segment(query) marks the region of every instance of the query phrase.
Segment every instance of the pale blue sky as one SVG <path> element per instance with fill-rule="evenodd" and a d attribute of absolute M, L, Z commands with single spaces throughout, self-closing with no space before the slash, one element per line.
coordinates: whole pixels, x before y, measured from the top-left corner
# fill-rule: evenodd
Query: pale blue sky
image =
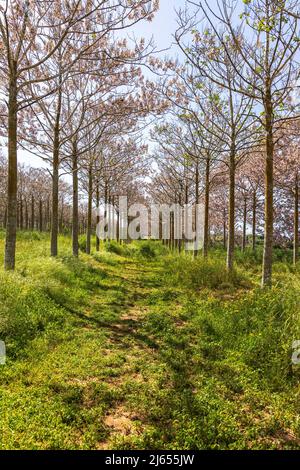
<path fill-rule="evenodd" d="M 183 8 L 185 4 L 185 0 L 160 0 L 160 8 L 156 15 L 154 19 L 151 23 L 147 22 L 142 22 L 135 26 L 135 30 L 137 35 L 149 38 L 153 35 L 155 43 L 158 49 L 163 49 L 167 47 L 171 44 L 172 40 L 172 36 L 176 29 L 176 14 L 175 10 L 177 9 Z"/>

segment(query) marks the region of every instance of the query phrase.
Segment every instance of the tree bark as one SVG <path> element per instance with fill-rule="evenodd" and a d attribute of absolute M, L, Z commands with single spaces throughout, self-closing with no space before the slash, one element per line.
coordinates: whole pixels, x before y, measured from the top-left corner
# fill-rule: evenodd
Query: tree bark
<path fill-rule="evenodd" d="M 206 259 L 208 255 L 209 237 L 209 213 L 210 191 L 210 160 L 208 157 L 206 160 L 206 167 L 205 188 L 205 209 L 204 226 L 204 230 L 203 251 L 203 255 Z"/>
<path fill-rule="evenodd" d="M 20 220 L 20 230 L 23 230 L 24 226 L 24 222 L 23 205 L 23 199 L 21 195 L 20 200 L 20 216 L 19 214 Z"/>
<path fill-rule="evenodd" d="M 294 265 L 296 265 L 299 259 L 299 177 L 297 172 L 295 179 L 294 198 L 294 244 L 293 257 L 293 261 Z"/>
<path fill-rule="evenodd" d="M 118 207 L 116 210 L 117 219 L 116 224 L 116 234 L 117 242 L 120 243 L 120 212 Z"/>
<path fill-rule="evenodd" d="M 79 255 L 79 244 L 78 240 L 79 234 L 79 220 L 78 197 L 78 159 L 77 144 L 74 140 L 73 144 L 72 155 L 72 180 L 73 188 L 72 221 L 72 244 L 73 256 L 78 257 Z"/>
<path fill-rule="evenodd" d="M 195 258 L 197 258 L 199 253 L 198 238 L 197 236 L 198 232 L 198 227 L 199 223 L 198 216 L 197 206 L 199 203 L 199 162 L 198 158 L 196 162 L 195 175 L 195 224 L 195 230 L 196 236 L 194 250 L 193 254 Z"/>
<path fill-rule="evenodd" d="M 97 217 L 96 221 L 97 225 L 97 227 L 100 222 L 100 212 L 99 214 L 100 206 L 100 190 L 99 185 L 100 183 L 98 178 L 97 182 L 96 195 L 96 201 Z M 98 237 L 97 230 L 96 232 L 96 251 L 100 252 L 100 238 Z"/>
<path fill-rule="evenodd" d="M 34 196 L 32 193 L 31 198 L 31 230 L 34 231 L 35 227 L 35 205 Z"/>
<path fill-rule="evenodd" d="M 59 221 L 59 233 L 63 234 L 64 230 L 64 200 L 64 196 L 62 196 L 61 201 L 61 207 Z"/>
<path fill-rule="evenodd" d="M 233 144 L 230 155 L 230 162 L 229 166 L 230 178 L 229 192 L 228 223 L 228 233 L 227 256 L 227 268 L 228 272 L 232 272 L 234 263 L 234 258 L 235 236 L 235 147 Z"/>
<path fill-rule="evenodd" d="M 273 200 L 274 178 L 274 150 L 273 127 L 273 110 L 271 92 L 271 88 L 268 79 L 268 83 L 266 89 L 265 112 L 266 147 L 265 176 L 265 224 L 264 247 L 262 283 L 262 287 L 272 286 L 272 266 L 273 244 Z"/>
<path fill-rule="evenodd" d="M 27 199 L 25 199 L 25 229 L 28 230 L 29 226 L 29 221 L 28 206 Z"/>
<path fill-rule="evenodd" d="M 39 205 L 39 231 L 42 232 L 43 230 L 43 203 L 41 199 L 40 198 Z"/>
<path fill-rule="evenodd" d="M 86 253 L 89 254 L 91 253 L 91 242 L 92 222 L 92 203 L 93 189 L 92 168 L 89 168 L 88 181 L 88 209 L 87 228 L 87 232 L 86 249 Z"/>
<path fill-rule="evenodd" d="M 252 215 L 253 213 L 252 228 L 252 250 L 255 251 L 256 249 L 256 211 L 257 199 L 256 192 L 254 192 L 253 195 L 253 209 Z"/>
<path fill-rule="evenodd" d="M 185 231 L 185 241 L 184 245 L 185 253 L 189 253 L 188 247 L 189 241 L 186 235 L 187 234 L 188 222 L 187 218 L 186 216 Z M 189 202 L 189 191 L 188 182 L 186 179 L 185 188 L 185 193 L 184 195 L 185 199 L 185 203 L 187 209 Z M 173 216 L 173 239 L 174 237 L 174 227 L 175 229 L 174 220 L 174 213 Z"/>
<path fill-rule="evenodd" d="M 58 92 L 58 103 L 56 119 L 54 130 L 53 160 L 52 190 L 52 203 L 51 226 L 51 256 L 57 256 L 58 252 L 58 236 L 59 222 L 58 217 L 59 195 L 59 153 L 60 131 L 60 125 L 61 103 L 61 88 Z"/>
<path fill-rule="evenodd" d="M 247 199 L 245 196 L 244 201 L 243 218 L 243 232 L 242 247 L 242 251 L 245 252 L 247 240 L 247 231 L 246 233 L 247 226 Z"/>
<path fill-rule="evenodd" d="M 5 256 L 5 270 L 14 270 L 15 266 L 16 237 L 17 225 L 17 185 L 18 181 L 17 160 L 17 83 L 15 65 L 14 63 L 14 70 L 10 78 L 9 89 L 8 114 L 8 173 L 7 196 L 7 212 L 6 233 Z"/>
<path fill-rule="evenodd" d="M 59 194 L 59 152 L 57 142 L 55 145 L 53 156 L 53 163 L 52 186 L 52 206 L 51 229 L 51 256 L 56 257 L 58 253 L 58 229 L 59 225 L 58 216 Z"/>
<path fill-rule="evenodd" d="M 227 239 L 226 234 L 227 236 L 226 231 L 226 211 L 224 208 L 223 217 L 223 247 L 225 251 L 226 249 L 226 243 Z"/>
<path fill-rule="evenodd" d="M 4 228 L 6 228 L 7 220 L 7 207 L 5 207 L 4 219 L 3 224 Z"/>
<path fill-rule="evenodd" d="M 51 216 L 50 205 L 50 201 L 48 197 L 47 202 L 47 230 L 48 232 L 51 228 Z"/>

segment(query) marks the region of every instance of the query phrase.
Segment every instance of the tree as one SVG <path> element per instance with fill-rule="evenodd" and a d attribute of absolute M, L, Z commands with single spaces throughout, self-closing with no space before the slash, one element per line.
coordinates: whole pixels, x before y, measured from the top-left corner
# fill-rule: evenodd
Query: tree
<path fill-rule="evenodd" d="M 235 72 L 239 58 L 236 49 L 227 40 L 225 44 L 230 57 L 230 61 L 224 48 L 216 39 L 214 34 L 211 30 L 207 30 L 202 34 L 198 31 L 199 23 L 184 14 L 181 10 L 178 15 L 179 21 L 179 27 L 175 34 L 175 41 L 185 55 L 191 70 L 185 81 L 188 90 L 191 90 L 204 118 L 200 125 L 205 128 L 206 132 L 211 133 L 214 139 L 216 147 L 219 147 L 229 171 L 229 190 L 227 264 L 228 271 L 232 272 L 234 263 L 235 229 L 235 182 L 237 166 L 241 163 L 250 148 L 254 146 L 258 137 L 258 130 L 253 121 L 253 98 L 237 93 L 235 89 Z M 185 37 L 192 29 L 193 35 L 193 42 L 185 45 Z"/>
<path fill-rule="evenodd" d="M 292 91 L 298 72 L 295 62 L 295 58 L 300 46 L 298 34 L 298 21 L 297 14 L 293 15 L 285 13 L 295 11 L 295 1 L 282 2 L 267 0 L 252 0 L 245 2 L 245 9 L 239 16 L 239 24 L 236 24 L 234 19 L 240 12 L 236 11 L 235 2 L 223 0 L 219 4 L 218 11 L 214 12 L 207 1 L 201 2 L 187 0 L 191 5 L 198 6 L 200 11 L 204 14 L 209 25 L 215 36 L 215 40 L 226 56 L 234 71 L 231 87 L 235 92 L 254 100 L 257 109 L 256 114 L 264 133 L 265 163 L 265 226 L 262 286 L 270 286 L 272 281 L 273 222 L 274 174 L 274 154 L 279 132 L 284 122 L 292 117 L 295 111 L 288 103 L 288 98 Z M 228 86 L 220 81 L 213 73 L 213 60 L 209 74 L 203 69 L 205 75 L 210 77 L 216 84 Z M 232 44 L 236 51 L 235 56 L 237 60 L 232 60 L 232 49 L 227 44 Z"/>
<path fill-rule="evenodd" d="M 121 30 L 144 18 L 151 19 L 153 13 L 158 7 L 157 1 L 143 0 L 129 1 L 114 0 L 108 3 L 101 0 L 92 2 L 88 0 L 74 0 L 64 1 L 54 0 L 41 2 L 36 0 L 6 0 L 4 5 L 0 5 L 0 40 L 2 44 L 0 52 L 0 63 L 2 90 L 7 106 L 8 158 L 7 217 L 7 224 L 5 258 L 5 269 L 14 269 L 15 263 L 16 230 L 17 222 L 17 160 L 18 116 L 20 111 L 50 95 L 49 88 L 45 90 L 43 85 L 53 83 L 53 91 L 57 90 L 57 78 L 65 76 L 69 70 L 73 68 L 77 61 L 90 53 L 95 46 L 101 47 L 101 42 L 105 36 L 113 31 Z M 60 71 L 52 70 L 50 62 L 53 57 L 64 45 L 72 42 L 75 47 Z M 79 33 L 83 31 L 83 38 Z M 59 87 L 63 84 L 59 81 Z"/>

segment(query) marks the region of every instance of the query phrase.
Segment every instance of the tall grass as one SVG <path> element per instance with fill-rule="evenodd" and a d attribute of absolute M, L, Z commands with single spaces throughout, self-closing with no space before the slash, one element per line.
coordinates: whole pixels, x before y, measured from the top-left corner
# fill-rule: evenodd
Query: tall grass
<path fill-rule="evenodd" d="M 205 288 L 212 289 L 222 289 L 227 287 L 240 285 L 245 279 L 241 271 L 236 269 L 230 274 L 227 272 L 224 260 L 217 257 L 205 259 L 200 256 L 194 260 L 190 255 L 183 255 L 181 256 L 172 256 L 165 262 L 165 271 L 168 282 L 193 290 L 197 290 Z"/>

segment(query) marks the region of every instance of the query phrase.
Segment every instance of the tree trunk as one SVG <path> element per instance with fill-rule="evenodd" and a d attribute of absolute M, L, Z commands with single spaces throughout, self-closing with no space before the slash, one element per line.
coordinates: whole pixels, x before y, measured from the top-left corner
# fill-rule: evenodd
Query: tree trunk
<path fill-rule="evenodd" d="M 262 283 L 262 287 L 271 286 L 272 284 L 272 266 L 273 244 L 273 206 L 274 170 L 273 166 L 274 152 L 273 125 L 273 110 L 270 86 L 268 84 L 266 93 L 265 110 L 266 150 L 265 173 L 265 224 L 264 247 Z"/>
<path fill-rule="evenodd" d="M 19 214 L 20 220 L 20 230 L 23 230 L 24 226 L 24 222 L 23 205 L 23 199 L 21 195 L 20 200 L 20 216 Z"/>
<path fill-rule="evenodd" d="M 294 198 L 294 244 L 293 259 L 294 265 L 296 265 L 299 259 L 299 177 L 297 172 L 295 179 Z"/>
<path fill-rule="evenodd" d="M 206 160 L 206 167 L 205 188 L 205 208 L 204 229 L 203 251 L 203 257 L 207 258 L 208 254 L 209 236 L 209 212 L 210 190 L 210 160 L 208 157 Z"/>
<path fill-rule="evenodd" d="M 108 222 L 108 186 L 107 180 L 105 183 L 104 194 L 104 217 L 106 222 Z M 106 242 L 108 238 L 107 230 L 108 228 L 108 223 L 107 223 L 105 227 L 104 228 L 104 238 Z"/>
<path fill-rule="evenodd" d="M 174 237 L 175 233 L 175 224 L 174 212 L 171 212 L 170 216 L 171 218 L 171 225 L 170 229 L 171 233 L 171 248 L 174 252 L 175 246 L 175 241 Z"/>
<path fill-rule="evenodd" d="M 41 199 L 40 198 L 39 205 L 39 231 L 42 232 L 43 230 L 43 204 Z"/>
<path fill-rule="evenodd" d="M 92 170 L 93 169 L 89 168 L 88 185 L 88 209 L 87 230 L 86 251 L 87 255 L 91 253 L 91 242 L 92 222 L 92 205 L 93 187 Z"/>
<path fill-rule="evenodd" d="M 28 206 L 27 199 L 25 199 L 25 229 L 28 230 L 29 226 L 29 221 Z"/>
<path fill-rule="evenodd" d="M 97 217 L 96 219 L 97 227 L 100 222 L 100 212 L 99 214 L 100 206 L 100 191 L 99 184 L 100 184 L 99 180 L 97 180 L 96 197 L 96 203 Z M 96 231 L 96 251 L 100 252 L 100 238 L 98 237 L 97 230 Z"/>
<path fill-rule="evenodd" d="M 111 241 L 111 231 L 112 233 L 111 226 L 111 200 L 110 189 L 108 192 L 108 230 L 108 241 Z"/>
<path fill-rule="evenodd" d="M 117 242 L 120 243 L 120 212 L 118 207 L 116 210 L 117 219 L 116 224 L 116 234 Z"/>
<path fill-rule="evenodd" d="M 257 199 L 256 192 L 254 192 L 253 195 L 253 211 L 252 230 L 252 250 L 255 251 L 256 247 L 256 211 Z"/>
<path fill-rule="evenodd" d="M 235 235 L 235 148 L 236 147 L 232 146 L 230 157 L 230 168 L 229 166 L 230 174 L 229 196 L 228 227 L 228 234 L 227 255 L 227 270 L 231 273 L 233 269 L 234 257 Z"/>
<path fill-rule="evenodd" d="M 17 230 L 20 229 L 20 209 L 19 205 L 20 207 L 20 203 L 17 198 Z"/>
<path fill-rule="evenodd" d="M 243 219 L 243 232 L 242 247 L 242 251 L 245 252 L 247 240 L 247 234 L 246 229 L 247 231 L 247 199 L 245 196 L 244 201 Z"/>
<path fill-rule="evenodd" d="M 7 220 L 7 207 L 5 207 L 4 219 L 3 223 L 5 229 L 6 228 Z"/>
<path fill-rule="evenodd" d="M 79 244 L 78 240 L 79 234 L 79 220 L 78 197 L 78 164 L 77 143 L 73 141 L 72 162 L 72 172 L 73 194 L 72 217 L 72 244 L 73 256 L 78 257 L 79 253 Z"/>
<path fill-rule="evenodd" d="M 48 232 L 51 228 L 51 216 L 50 205 L 50 201 L 48 197 L 47 202 L 47 230 Z"/>
<path fill-rule="evenodd" d="M 182 207 L 182 192 L 180 188 L 178 196 L 178 203 L 180 207 L 180 215 L 179 228 L 180 236 L 178 242 L 178 252 L 181 253 L 182 251 L 183 242 L 182 237 L 182 230 L 183 226 L 182 215 L 183 214 Z M 197 181 L 196 183 L 196 188 L 197 186 Z M 197 256 L 197 254 L 194 255 Z M 162 213 L 161 216 L 162 218 Z M 195 254 L 195 249 L 194 252 Z M 197 189 L 196 190 L 197 192 Z"/>
<path fill-rule="evenodd" d="M 52 167 L 53 165 L 52 184 L 52 203 L 51 226 L 51 256 L 57 256 L 58 252 L 58 236 L 59 222 L 58 217 L 59 195 L 59 161 L 60 139 L 60 122 L 62 99 L 62 92 L 60 87 L 58 91 L 58 101 L 57 106 L 56 119 L 54 129 L 53 158 Z M 62 79 L 60 76 L 60 84 Z"/>
<path fill-rule="evenodd" d="M 15 266 L 16 236 L 17 226 L 17 185 L 18 181 L 17 160 L 17 84 L 15 70 L 10 79 L 9 88 L 8 117 L 8 172 L 7 195 L 7 212 L 6 233 L 5 256 L 5 270 L 13 270 Z"/>
<path fill-rule="evenodd" d="M 186 216 L 185 233 L 185 243 L 184 247 L 185 249 L 185 253 L 189 253 L 188 247 L 189 241 L 186 235 L 188 230 L 187 231 L 188 225 L 188 221 Z M 186 179 L 185 188 L 185 203 L 187 209 L 189 202 L 189 189 L 187 180 Z M 173 239 L 174 237 L 174 230 L 175 226 L 174 221 L 174 213 L 173 216 Z"/>
<path fill-rule="evenodd" d="M 51 256 L 55 257 L 58 253 L 58 229 L 59 225 L 58 216 L 59 194 L 59 157 L 58 146 L 55 145 L 53 156 L 53 164 L 52 187 L 52 201 L 51 234 Z"/>
<path fill-rule="evenodd" d="M 32 193 L 31 198 L 31 230 L 34 231 L 35 227 L 35 205 L 34 196 Z"/>
<path fill-rule="evenodd" d="M 226 249 L 226 240 L 227 242 L 226 237 L 226 212 L 224 211 L 223 229 L 223 247 L 225 251 Z"/>
<path fill-rule="evenodd" d="M 65 228 L 64 219 L 64 196 L 62 196 L 61 201 L 61 207 L 59 219 L 59 233 L 63 234 L 64 232 L 64 226 Z"/>
<path fill-rule="evenodd" d="M 199 252 L 198 239 L 198 228 L 199 223 L 198 216 L 198 209 L 197 205 L 199 204 L 199 163 L 198 158 L 196 162 L 195 181 L 195 205 L 196 203 L 195 212 L 195 228 L 196 238 L 195 242 L 194 253 L 193 253 L 195 258 L 198 257 Z"/>

